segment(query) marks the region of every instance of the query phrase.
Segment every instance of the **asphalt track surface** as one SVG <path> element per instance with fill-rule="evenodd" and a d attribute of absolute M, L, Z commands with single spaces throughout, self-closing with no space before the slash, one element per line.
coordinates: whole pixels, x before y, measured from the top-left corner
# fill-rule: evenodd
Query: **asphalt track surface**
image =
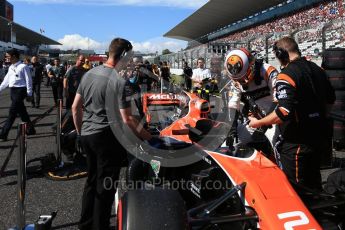
<path fill-rule="evenodd" d="M 68 181 L 53 181 L 46 178 L 42 175 L 35 175 L 29 174 L 27 179 L 26 190 L 26 223 L 29 224 L 37 220 L 39 215 L 45 214 L 49 214 L 53 211 L 59 211 L 53 223 L 53 229 L 77 229 L 77 221 L 78 223 L 81 207 L 81 199 L 85 178 Z M 27 143 L 27 161 L 38 157 L 42 157 L 50 153 L 55 153 L 56 143 L 54 134 L 51 128 L 54 124 L 56 120 L 56 110 L 55 108 L 43 117 L 41 116 L 51 109 L 53 105 L 52 91 L 50 87 L 48 88 L 42 84 L 41 93 L 41 106 L 39 109 L 35 108 L 31 108 L 31 104 L 26 102 L 28 112 L 32 120 L 40 118 L 35 126 L 37 134 L 33 136 L 28 136 Z M 0 178 L 0 230 L 7 229 L 16 225 L 17 187 L 17 160 L 19 148 L 20 147 L 16 146 L 5 172 L 4 177 Z M 17 132 L 17 125 L 21 118 L 17 118 L 10 133 L 6 142 L 0 140 L 0 167 L 3 163 L 14 142 Z M 9 89 L 0 94 L 0 126 L 2 126 L 8 115 L 8 109 L 10 104 Z M 29 165 L 28 171 L 33 170 L 38 164 Z"/>
<path fill-rule="evenodd" d="M 43 214 L 47 215 L 54 211 L 59 211 L 53 222 L 53 229 L 77 229 L 77 223 L 79 219 L 81 207 L 81 199 L 85 178 L 68 181 L 56 181 L 50 180 L 39 174 L 29 174 L 27 179 L 25 199 L 26 209 L 26 223 L 30 224 L 37 220 L 38 216 Z M 32 108 L 30 103 L 26 103 L 28 111 L 32 120 L 39 118 L 36 125 L 37 134 L 33 136 L 28 136 L 27 145 L 27 161 L 38 157 L 42 157 L 50 153 L 55 153 L 56 143 L 54 133 L 51 127 L 56 123 L 56 108 L 50 111 L 53 105 L 52 93 L 51 89 L 42 84 L 41 93 L 41 105 L 40 109 Z M 16 226 L 17 190 L 17 159 L 19 149 L 17 145 L 5 171 L 4 177 L 0 177 L 0 230 L 4 230 Z M 8 137 L 8 142 L 0 141 L 0 167 L 2 166 L 14 142 L 17 132 L 17 124 L 21 121 L 18 117 Z M 0 126 L 2 126 L 8 115 L 8 110 L 10 103 L 9 90 L 4 90 L 0 96 Z M 323 179 L 325 180 L 328 174 L 336 169 L 323 170 Z M 337 152 L 337 157 L 345 157 L 344 152 Z M 113 227 L 115 224 L 114 210 L 111 221 Z M 28 171 L 35 169 L 35 165 L 29 165 Z"/>

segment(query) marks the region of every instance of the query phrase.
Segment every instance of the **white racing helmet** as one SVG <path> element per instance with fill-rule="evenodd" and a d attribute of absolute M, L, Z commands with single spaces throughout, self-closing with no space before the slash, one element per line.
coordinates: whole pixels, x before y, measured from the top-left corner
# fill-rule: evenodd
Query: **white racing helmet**
<path fill-rule="evenodd" d="M 244 48 L 240 48 L 242 49 L 235 49 L 229 52 L 226 57 L 224 65 L 225 68 L 229 77 L 234 80 L 240 80 L 247 77 L 247 81 L 251 79 L 253 74 L 254 58 L 248 50 Z"/>

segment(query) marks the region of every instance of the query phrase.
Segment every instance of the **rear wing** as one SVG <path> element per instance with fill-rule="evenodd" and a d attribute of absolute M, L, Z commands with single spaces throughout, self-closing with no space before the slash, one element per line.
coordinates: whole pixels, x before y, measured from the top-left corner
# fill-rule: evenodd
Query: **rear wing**
<path fill-rule="evenodd" d="M 146 116 L 146 120 L 149 124 L 151 120 L 149 109 L 150 104 L 151 105 L 178 105 L 180 104 L 179 95 L 171 93 L 170 94 L 152 93 L 146 93 L 142 96 L 143 112 Z"/>
<path fill-rule="evenodd" d="M 171 105 L 178 104 L 180 103 L 180 99 L 179 95 L 171 93 L 145 93 L 143 96 L 143 109 L 148 106 L 151 105 Z"/>
<path fill-rule="evenodd" d="M 142 98 L 143 102 L 143 110 L 145 114 L 145 110 L 147 111 L 149 105 L 178 105 L 180 102 L 179 95 L 171 93 L 171 94 L 145 93 Z"/>

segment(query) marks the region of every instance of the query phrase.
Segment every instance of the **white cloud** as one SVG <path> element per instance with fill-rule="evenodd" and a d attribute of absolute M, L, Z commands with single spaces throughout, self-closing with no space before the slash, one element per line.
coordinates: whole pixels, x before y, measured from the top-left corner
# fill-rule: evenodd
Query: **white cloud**
<path fill-rule="evenodd" d="M 165 49 L 169 49 L 171 51 L 176 52 L 184 48 L 186 48 L 187 43 L 186 42 L 173 39 L 158 37 L 160 38 L 154 38 L 143 42 L 139 42 L 131 41 L 133 45 L 135 51 L 139 51 L 143 53 L 153 53 L 157 51 L 161 54 L 161 51 Z"/>
<path fill-rule="evenodd" d="M 156 38 L 153 38 L 146 41 L 139 42 L 131 41 L 133 45 L 135 51 L 139 51 L 143 53 L 153 53 L 158 51 L 159 55 L 163 49 L 168 49 L 174 52 L 178 51 L 186 47 L 187 43 L 186 42 L 167 38 L 160 37 Z M 57 39 L 63 46 L 51 46 L 57 48 L 64 50 L 77 49 L 81 49 L 85 50 L 88 49 L 98 51 L 103 51 L 107 50 L 109 45 L 110 41 L 104 42 L 99 42 L 87 37 L 84 37 L 78 34 L 73 34 L 69 35 L 65 35 L 62 39 Z"/>
<path fill-rule="evenodd" d="M 104 43 L 99 42 L 87 37 L 82 37 L 81 35 L 77 34 L 72 34 L 70 35 L 66 35 L 61 39 L 60 39 L 57 41 L 63 45 L 61 46 L 51 46 L 54 47 L 59 48 L 63 50 L 76 49 L 81 49 L 85 50 L 89 49 L 98 50 L 102 50 L 106 49 L 107 45 Z"/>
<path fill-rule="evenodd" d="M 171 7 L 186 8 L 197 9 L 209 1 L 207 0 L 76 0 L 72 1 L 68 0 L 48 0 L 50 1 L 44 0 L 12 0 L 12 2 L 24 2 L 36 4 L 57 4 L 80 5 L 95 5 L 99 6 L 103 5 L 107 6 L 112 5 L 118 5 L 141 6 L 158 6 Z"/>

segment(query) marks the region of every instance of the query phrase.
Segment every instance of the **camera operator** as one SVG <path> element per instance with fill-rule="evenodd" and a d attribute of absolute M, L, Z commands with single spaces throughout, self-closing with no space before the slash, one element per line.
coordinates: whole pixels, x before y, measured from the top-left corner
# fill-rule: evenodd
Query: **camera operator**
<path fill-rule="evenodd" d="M 152 86 L 154 89 L 154 91 L 157 91 L 160 86 L 161 81 L 161 77 L 160 70 L 157 64 L 152 64 L 152 69 L 153 77 L 154 77 Z"/>
<path fill-rule="evenodd" d="M 153 75 L 152 71 L 152 67 L 148 61 L 147 60 L 143 63 L 141 62 L 137 63 L 135 67 L 139 76 L 138 80 L 138 84 L 139 84 L 141 89 L 141 93 L 143 93 L 150 92 L 151 90 L 152 78 L 151 78 Z"/>
<path fill-rule="evenodd" d="M 274 44 L 273 50 L 282 67 L 282 71 L 277 77 L 276 87 L 278 104 L 275 110 L 263 119 L 250 118 L 251 121 L 249 125 L 253 128 L 268 125 L 275 124 L 279 124 L 281 135 L 280 141 L 277 144 L 277 149 L 280 156 L 280 165 L 292 184 L 297 187 L 307 187 L 313 189 L 321 189 L 320 158 L 324 148 L 327 144 L 327 118 L 330 105 L 334 103 L 335 99 L 335 93 L 324 71 L 314 63 L 309 61 L 302 57 L 298 45 L 294 39 L 290 37 L 284 37 Z"/>
<path fill-rule="evenodd" d="M 160 65 L 161 81 L 161 86 L 163 89 L 164 90 L 168 90 L 170 92 L 172 89 L 171 82 L 170 84 L 171 78 L 170 67 L 169 67 L 167 62 L 165 61 Z"/>
<path fill-rule="evenodd" d="M 128 81 L 127 83 L 133 92 L 134 101 L 138 110 L 138 112 L 141 118 L 145 117 L 144 116 L 143 108 L 142 104 L 141 95 L 141 89 L 139 83 L 139 76 L 140 78 L 139 68 L 137 67 L 127 73 L 128 75 Z"/>

